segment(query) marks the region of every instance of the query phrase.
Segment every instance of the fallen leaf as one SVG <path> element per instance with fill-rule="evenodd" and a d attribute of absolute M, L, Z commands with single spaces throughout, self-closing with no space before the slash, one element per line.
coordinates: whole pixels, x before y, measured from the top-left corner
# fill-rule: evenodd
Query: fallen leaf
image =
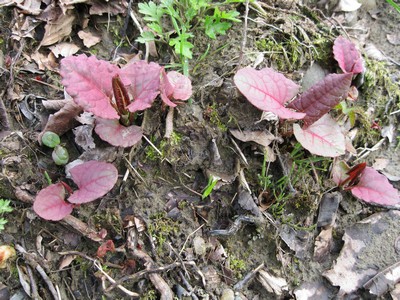
<path fill-rule="evenodd" d="M 293 131 L 296 138 L 299 143 L 306 149 L 312 153 L 318 155 L 329 157 L 334 157 L 342 155 L 345 153 L 345 138 L 339 125 L 327 114 L 320 119 L 305 129 L 301 128 L 300 125 L 296 124 L 293 125 Z"/>
<path fill-rule="evenodd" d="M 262 146 L 266 147 L 270 145 L 272 141 L 273 141 L 277 138 L 274 135 L 267 131 L 248 131 L 234 130 L 230 130 L 230 132 L 234 137 L 243 142 L 249 142 L 251 141 L 256 143 Z"/>
<path fill-rule="evenodd" d="M 387 212 L 377 213 L 347 228 L 343 237 L 344 245 L 335 264 L 332 269 L 323 274 L 334 286 L 339 286 L 340 290 L 339 295 L 350 294 L 355 292 L 363 286 L 369 279 L 377 274 L 379 270 L 383 270 L 392 265 L 400 260 L 400 253 L 396 252 L 395 246 L 395 240 L 400 234 L 400 212 L 391 210 Z"/>
<path fill-rule="evenodd" d="M 71 129 L 75 126 L 77 122 L 74 118 L 78 116 L 82 112 L 82 108 L 73 101 L 69 100 L 60 110 L 53 115 L 50 115 L 45 127 L 38 137 L 39 143 L 41 143 L 41 136 L 45 133 L 43 132 L 52 131 L 60 136 Z"/>
<path fill-rule="evenodd" d="M 375 60 L 384 61 L 388 60 L 388 59 L 375 45 L 371 44 L 367 44 L 364 48 L 364 52 L 366 55 L 368 57 Z"/>
<path fill-rule="evenodd" d="M 2 0 L 0 4 L 2 6 L 14 6 L 18 7 L 21 11 L 23 14 L 37 15 L 41 13 L 40 5 L 41 7 L 41 0 L 17 0 L 19 1 L 11 0 Z"/>
<path fill-rule="evenodd" d="M 72 31 L 72 26 L 75 20 L 74 10 L 69 10 L 64 14 L 59 14 L 57 20 L 49 21 L 45 26 L 45 33 L 39 47 L 51 45 L 60 41 L 65 37 L 69 36 Z"/>
<path fill-rule="evenodd" d="M 352 80 L 352 73 L 348 73 L 346 74 L 329 74 L 322 80 L 318 82 L 288 105 L 288 107 L 304 113 L 307 115 L 303 119 L 305 127 L 309 126 L 315 122 L 327 113 L 340 102 L 340 100 L 346 97 Z"/>
<path fill-rule="evenodd" d="M 64 43 L 59 43 L 56 45 L 49 47 L 55 57 L 60 57 L 58 56 L 66 57 L 70 56 L 78 52 L 80 49 L 78 46 L 73 43 L 72 43 L 62 42 Z"/>
<path fill-rule="evenodd" d="M 242 68 L 235 74 L 234 79 L 235 84 L 240 91 L 248 100 L 251 103 L 259 109 L 265 111 L 269 111 L 274 113 L 284 119 L 301 119 L 306 115 L 303 113 L 296 112 L 286 108 L 284 104 L 295 96 L 298 92 L 299 86 L 292 81 L 288 79 L 283 75 L 269 68 L 265 68 L 260 70 L 256 70 L 250 67 Z"/>
<path fill-rule="evenodd" d="M 37 65 L 39 70 L 50 70 L 54 71 L 57 69 L 58 65 L 56 61 L 56 59 L 53 53 L 51 52 L 47 55 L 44 54 L 38 51 L 35 51 L 31 56 L 31 57 L 35 62 Z"/>
<path fill-rule="evenodd" d="M 383 296 L 387 292 L 392 289 L 393 286 L 400 281 L 400 262 L 398 262 L 393 265 L 387 268 L 380 272 L 368 281 L 363 285 L 364 288 L 369 290 L 371 294 L 378 296 Z"/>
<path fill-rule="evenodd" d="M 358 184 L 352 187 L 351 191 L 354 196 L 366 202 L 373 203 L 381 205 L 387 205 L 392 206 L 400 204 L 400 196 L 398 190 L 393 187 L 385 176 L 381 174 L 377 171 L 370 167 L 366 167 L 362 173 L 359 180 Z"/>
<path fill-rule="evenodd" d="M 324 261 L 329 254 L 331 249 L 332 243 L 332 233 L 333 227 L 329 226 L 328 225 L 327 229 L 322 229 L 318 236 L 316 237 L 315 241 L 313 257 L 315 261 L 319 262 Z"/>
<path fill-rule="evenodd" d="M 79 146 L 84 150 L 86 151 L 90 149 L 94 149 L 96 146 L 94 142 L 93 135 L 93 126 L 91 125 L 82 125 L 73 129 L 73 132 L 75 136 L 75 143 Z"/>
<path fill-rule="evenodd" d="M 281 297 L 283 293 L 288 291 L 288 285 L 287 281 L 283 278 L 277 277 L 272 275 L 266 271 L 264 270 L 259 270 L 258 274 L 256 278 L 265 289 L 270 293 L 272 293 L 279 297 L 280 295 Z"/>
<path fill-rule="evenodd" d="M 128 6 L 128 2 L 124 0 L 111 1 L 107 2 L 100 0 L 90 0 L 91 8 L 90 6 L 89 14 L 92 15 L 97 15 L 108 14 L 112 16 L 117 15 L 124 14 L 127 12 Z"/>
<path fill-rule="evenodd" d="M 78 36 L 83 40 L 83 44 L 88 48 L 89 48 L 95 45 L 101 41 L 101 37 L 96 34 L 89 31 L 86 31 L 82 30 L 78 32 Z"/>
<path fill-rule="evenodd" d="M 99 246 L 97 251 L 96 254 L 99 258 L 103 258 L 107 253 L 108 252 L 115 252 L 115 246 L 112 240 L 108 240 Z"/>

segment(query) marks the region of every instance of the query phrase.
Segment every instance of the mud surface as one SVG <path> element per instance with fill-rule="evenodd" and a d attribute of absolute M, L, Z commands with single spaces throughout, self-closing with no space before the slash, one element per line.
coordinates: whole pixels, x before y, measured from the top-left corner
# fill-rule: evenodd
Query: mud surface
<path fill-rule="evenodd" d="M 250 104 L 234 86 L 233 77 L 238 68 L 250 65 L 274 68 L 300 84 L 305 73 L 315 61 L 330 73 L 336 70 L 331 50 L 334 37 L 346 34 L 356 42 L 368 63 L 381 65 L 387 76 L 380 71 L 375 71 L 377 86 L 371 89 L 371 79 L 359 88 L 359 105 L 369 118 L 370 123 L 377 122 L 380 128 L 391 125 L 394 129 L 394 140 L 390 143 L 385 137 L 380 147 L 373 148 L 382 138 L 379 130 L 364 135 L 362 122 L 355 123 L 360 135 L 353 142 L 357 155 L 346 154 L 345 160 L 353 164 L 363 149 L 375 150 L 359 159 L 373 165 L 379 158 L 389 161 L 383 170 L 393 178 L 400 176 L 398 144 L 399 95 L 389 89 L 399 88 L 400 68 L 392 62 L 400 62 L 400 45 L 389 44 L 387 35 L 395 34 L 400 20 L 400 14 L 382 0 L 377 6 L 365 4 L 354 13 L 333 12 L 332 7 L 293 1 L 266 1 L 266 6 L 250 6 L 246 29 L 246 44 L 242 49 L 244 22 L 235 24 L 226 35 L 212 41 L 200 33 L 195 38 L 194 58 L 189 65 L 194 92 L 191 101 L 176 108 L 174 118 L 174 135 L 169 139 L 164 138 L 167 110 L 159 101 L 141 116 L 144 133 L 154 146 L 144 139 L 132 148 L 125 149 L 112 147 L 95 137 L 96 148 L 85 152 L 75 144 L 73 132 L 69 131 L 62 136 L 62 142 L 70 151 L 71 159 L 98 160 L 113 163 L 119 170 L 118 184 L 104 197 L 73 210 L 73 216 L 98 235 L 84 234 L 69 221 L 51 222 L 41 219 L 31 210 L 36 193 L 48 184 L 44 171 L 54 183 L 65 178 L 64 168 L 55 166 L 51 159 L 51 151 L 38 144 L 37 138 L 50 113 L 42 105 L 43 99 L 63 99 L 63 94 L 57 69 L 28 69 L 40 41 L 39 36 L 13 40 L 7 24 L 16 22 L 18 7 L 2 8 L 3 55 L 1 91 L 9 125 L 2 128 L 1 153 L 0 197 L 12 200 L 13 212 L 4 216 L 9 220 L 0 236 L 0 245 L 20 245 L 33 256 L 30 261 L 19 251 L 19 259 L 10 262 L 0 273 L 0 281 L 11 295 L 20 295 L 20 299 L 28 299 L 21 284 L 36 286 L 41 299 L 52 299 L 47 283 L 35 270 L 35 264 L 39 263 L 57 288 L 62 299 L 130 299 L 129 294 L 117 288 L 105 291 L 111 284 L 107 276 L 116 280 L 148 268 L 145 259 L 132 255 L 128 247 L 132 225 L 129 220 L 136 222 L 136 248 L 148 254 L 156 267 L 169 268 L 156 271 L 180 299 L 185 299 L 183 290 L 190 291 L 199 299 L 316 299 L 295 294 L 295 290 L 319 287 L 318 299 L 329 299 L 341 295 L 340 288 L 328 281 L 324 274 L 333 267 L 344 244 L 342 238 L 347 228 L 358 228 L 358 222 L 378 212 L 386 213 L 387 209 L 366 204 L 355 199 L 349 192 L 343 191 L 328 253 L 318 260 L 314 254 L 315 239 L 322 230 L 317 225 L 318 209 L 322 196 L 336 188 L 330 177 L 332 159 L 313 156 L 301 147 L 285 128 L 287 124 L 274 120 L 260 120 L 261 112 Z M 257 143 L 237 141 L 230 132 L 237 129 L 244 131 L 268 130 L 277 138 L 270 146 L 276 157 L 274 161 L 266 163 L 269 178 L 262 178 L 264 153 Z M 395 263 L 393 255 L 381 255 L 379 234 L 374 233 L 373 246 L 365 250 L 357 268 L 369 268 L 372 263 L 379 272 Z M 160 299 L 160 291 L 151 280 L 151 272 L 121 283 L 125 288 L 140 294 L 141 299 Z M 103 41 L 95 47 L 98 57 L 111 61 L 136 49 L 116 48 L 111 30 L 103 32 Z M 241 281 L 261 264 L 264 271 L 286 281 L 282 290 L 277 291 L 267 286 L 258 272 L 247 281 Z M 150 58 L 162 64 L 173 63 L 172 52 L 163 44 L 159 49 L 159 58 Z M 99 259 L 97 250 L 107 240 L 112 240 L 117 250 Z M 208 197 L 201 199 L 211 174 L 219 177 L 218 183 Z M 343 297 L 369 299 L 377 299 L 361 288 Z M 371 43 L 382 51 L 379 61 L 365 50 Z M 398 235 L 399 221 L 390 220 L 390 235 Z M 102 24 L 107 19 L 103 16 L 90 26 Z M 241 3 L 237 10 L 244 16 L 246 8 Z M 110 27 L 119 25 L 113 15 Z M 71 32 L 71 40 L 76 39 L 76 32 Z M 38 76 L 45 84 L 33 80 Z M 200 60 L 207 48 L 209 53 Z M 392 181 L 393 185 L 399 187 L 398 181 Z M 99 233 L 106 230 L 106 238 Z M 45 47 L 39 51 L 49 53 Z M 18 275 L 25 274 L 24 281 Z"/>

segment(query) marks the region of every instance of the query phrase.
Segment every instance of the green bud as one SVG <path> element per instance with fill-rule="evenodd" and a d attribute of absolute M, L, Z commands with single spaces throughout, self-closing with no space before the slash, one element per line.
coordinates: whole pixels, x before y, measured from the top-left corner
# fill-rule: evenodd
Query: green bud
<path fill-rule="evenodd" d="M 67 164 L 69 159 L 69 155 L 67 150 L 65 147 L 58 145 L 54 148 L 54 149 L 52 153 L 52 158 L 56 165 L 63 165 Z"/>
<path fill-rule="evenodd" d="M 42 143 L 48 147 L 51 148 L 53 148 L 60 144 L 60 137 L 55 133 L 50 131 L 46 131 L 42 136 Z"/>

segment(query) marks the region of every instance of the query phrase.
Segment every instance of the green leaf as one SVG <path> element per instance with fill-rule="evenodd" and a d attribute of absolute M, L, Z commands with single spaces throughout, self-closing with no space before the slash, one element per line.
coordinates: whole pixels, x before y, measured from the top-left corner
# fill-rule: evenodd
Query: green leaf
<path fill-rule="evenodd" d="M 4 226 L 8 221 L 3 218 L 0 218 L 0 232 L 4 230 L 5 229 Z"/>
<path fill-rule="evenodd" d="M 0 199 L 0 214 L 11 212 L 13 211 L 13 209 L 10 205 L 11 201 L 10 200 Z"/>
<path fill-rule="evenodd" d="M 202 194 L 202 199 L 204 199 L 209 196 L 217 183 L 220 179 L 219 177 L 211 175 L 209 178 L 208 183 L 208 184 L 204 190 Z"/>
<path fill-rule="evenodd" d="M 139 11 L 141 14 L 145 15 L 144 19 L 145 21 L 154 22 L 160 23 L 161 19 L 165 12 L 163 8 L 162 7 L 155 4 L 155 3 L 151 1 L 147 3 L 138 3 Z"/>
<path fill-rule="evenodd" d="M 226 30 L 228 30 L 231 26 L 231 24 L 227 22 L 221 22 L 213 17 L 211 16 L 207 16 L 205 20 L 205 31 L 206 35 L 213 39 L 216 39 L 216 35 L 222 35 L 226 34 Z"/>
<path fill-rule="evenodd" d="M 190 42 L 189 43 L 188 38 L 193 37 L 193 34 L 189 33 L 182 33 L 181 35 L 175 38 L 170 39 L 169 44 L 170 46 L 174 46 L 174 49 L 176 53 L 183 56 L 189 58 L 187 59 L 192 59 L 192 53 L 191 49 L 195 46 Z"/>
<path fill-rule="evenodd" d="M 42 136 L 42 138 L 41 139 L 43 144 L 50 148 L 53 148 L 60 144 L 60 137 L 55 133 L 50 131 L 46 131 Z"/>
<path fill-rule="evenodd" d="M 136 39 L 137 42 L 142 43 L 143 43 L 143 44 L 147 42 L 154 41 L 155 39 L 155 37 L 153 33 L 149 31 L 144 31 L 140 34 L 142 35 Z"/>
<path fill-rule="evenodd" d="M 234 10 L 232 10 L 227 12 L 221 11 L 220 18 L 222 19 L 229 20 L 233 22 L 241 22 L 241 20 L 236 18 L 236 17 L 240 15 L 240 13 Z"/>

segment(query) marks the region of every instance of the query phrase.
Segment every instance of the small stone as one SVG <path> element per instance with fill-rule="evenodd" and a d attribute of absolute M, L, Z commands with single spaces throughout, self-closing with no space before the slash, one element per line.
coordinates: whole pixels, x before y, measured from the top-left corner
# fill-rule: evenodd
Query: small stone
<path fill-rule="evenodd" d="M 234 291 L 230 289 L 224 289 L 221 296 L 220 300 L 234 300 L 235 298 Z"/>

